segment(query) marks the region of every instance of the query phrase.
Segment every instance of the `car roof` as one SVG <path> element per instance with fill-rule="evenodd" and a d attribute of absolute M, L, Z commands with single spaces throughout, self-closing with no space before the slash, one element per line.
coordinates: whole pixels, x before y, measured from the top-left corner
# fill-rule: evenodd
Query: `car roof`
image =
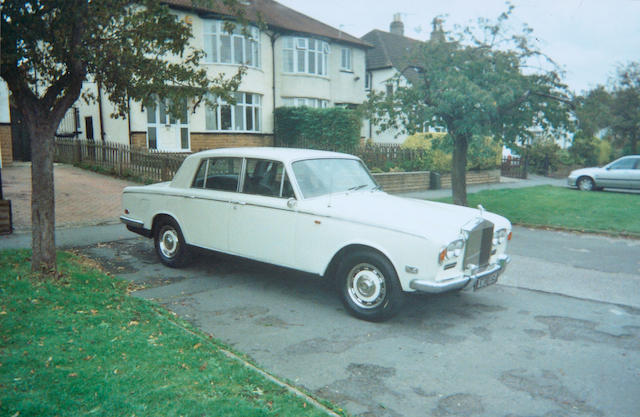
<path fill-rule="evenodd" d="M 291 162 L 299 160 L 308 159 L 340 158 L 351 159 L 357 159 L 357 157 L 349 154 L 334 152 L 306 149 L 276 147 L 243 147 L 239 148 L 221 148 L 202 151 L 191 155 L 191 157 L 199 158 L 206 157 L 225 157 L 223 156 L 278 160 L 285 162 Z"/>

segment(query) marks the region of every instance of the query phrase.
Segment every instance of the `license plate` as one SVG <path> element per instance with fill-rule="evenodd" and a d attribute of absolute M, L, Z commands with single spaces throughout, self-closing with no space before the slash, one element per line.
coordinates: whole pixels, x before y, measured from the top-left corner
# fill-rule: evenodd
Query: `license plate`
<path fill-rule="evenodd" d="M 498 272 L 494 272 L 494 273 L 488 275 L 480 278 L 476 281 L 474 288 L 474 290 L 476 290 L 492 285 L 496 283 L 498 279 Z"/>

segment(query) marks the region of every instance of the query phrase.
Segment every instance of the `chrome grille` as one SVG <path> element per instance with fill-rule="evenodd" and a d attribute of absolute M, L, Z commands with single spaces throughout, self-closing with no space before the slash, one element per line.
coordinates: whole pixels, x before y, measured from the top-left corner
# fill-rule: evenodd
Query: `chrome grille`
<path fill-rule="evenodd" d="M 493 234 L 494 224 L 486 219 L 478 218 L 463 228 L 467 235 L 466 247 L 463 265 L 465 270 L 470 265 L 474 265 L 480 267 L 484 267 L 488 264 L 491 254 Z"/>

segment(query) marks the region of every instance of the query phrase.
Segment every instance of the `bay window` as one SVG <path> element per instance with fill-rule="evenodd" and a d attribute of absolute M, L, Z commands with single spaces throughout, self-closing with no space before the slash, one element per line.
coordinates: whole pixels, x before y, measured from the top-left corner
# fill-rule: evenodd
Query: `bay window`
<path fill-rule="evenodd" d="M 203 20 L 203 33 L 205 57 L 205 62 L 210 63 L 235 64 L 260 68 L 261 64 L 260 55 L 259 30 L 254 27 L 247 27 L 244 34 L 241 26 L 237 25 L 231 33 L 227 32 L 224 21 L 216 20 Z"/>
<path fill-rule="evenodd" d="M 283 71 L 286 73 L 302 73 L 326 76 L 328 72 L 328 65 L 329 43 L 311 38 L 289 37 L 283 37 Z"/>
<path fill-rule="evenodd" d="M 216 106 L 207 105 L 205 108 L 205 125 L 207 131 L 228 131 L 257 132 L 261 132 L 261 95 L 248 93 L 234 93 L 236 104 L 232 105 L 218 98 Z"/>
<path fill-rule="evenodd" d="M 282 97 L 283 106 L 290 107 L 301 107 L 303 106 L 315 108 L 328 108 L 328 100 L 314 98 L 294 97 Z"/>

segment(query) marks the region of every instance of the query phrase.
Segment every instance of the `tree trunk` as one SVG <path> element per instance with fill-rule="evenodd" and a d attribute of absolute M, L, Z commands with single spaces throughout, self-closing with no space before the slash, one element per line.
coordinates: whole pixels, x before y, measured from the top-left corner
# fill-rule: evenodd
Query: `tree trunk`
<path fill-rule="evenodd" d="M 454 204 L 463 206 L 467 206 L 466 179 L 467 153 L 468 149 L 468 137 L 461 135 L 452 135 L 454 144 L 452 163 L 452 195 Z"/>
<path fill-rule="evenodd" d="M 38 122 L 37 118 L 28 117 L 27 126 L 31 139 L 32 166 L 31 170 L 32 178 L 32 190 L 31 213 L 32 219 L 32 272 L 36 273 L 49 274 L 55 273 L 56 269 L 54 180 L 53 170 L 54 138 L 56 128 L 44 125 L 42 117 Z"/>

